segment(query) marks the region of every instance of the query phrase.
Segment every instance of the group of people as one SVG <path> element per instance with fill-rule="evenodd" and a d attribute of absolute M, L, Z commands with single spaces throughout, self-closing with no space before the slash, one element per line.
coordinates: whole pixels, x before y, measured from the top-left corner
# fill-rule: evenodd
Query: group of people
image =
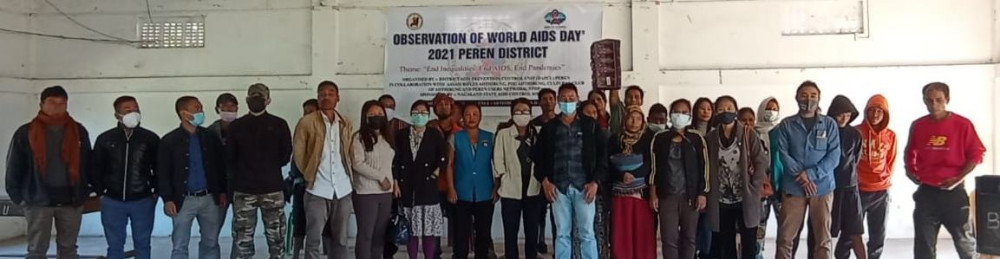
<path fill-rule="evenodd" d="M 888 193 L 897 153 L 895 132 L 889 128 L 889 103 L 882 95 L 872 96 L 860 112 L 848 97 L 836 96 L 825 115 L 819 110 L 820 87 L 808 80 L 796 89 L 796 111 L 782 120 L 778 99 L 765 98 L 757 109 L 741 108 L 734 97 L 679 99 L 642 110 L 643 90 L 637 86 L 626 87 L 623 101 L 618 90 L 591 91 L 582 103 L 576 86 L 569 83 L 537 93 L 541 114 L 533 114 L 532 101 L 522 97 L 510 102 L 510 118 L 493 131 L 481 128 L 482 108 L 474 102 L 461 103 L 444 94 L 411 104 L 408 123 L 395 113 L 396 101 L 388 95 L 363 103 L 358 129 L 338 109 L 339 87 L 326 80 L 317 86 L 317 99 L 304 103 L 304 114 L 291 131 L 285 120 L 267 112 L 271 91 L 263 84 L 250 85 L 246 99 L 250 112 L 239 117 L 237 97 L 227 93 L 218 97 L 215 108 L 221 119 L 205 129 L 203 105 L 195 96 L 177 98 L 175 109 L 180 126 L 161 138 L 140 126 L 141 114 L 136 98 L 124 95 L 113 102 L 118 125 L 100 135 L 92 147 L 86 129 L 67 114 L 68 93 L 58 85 L 42 91 L 39 115 L 15 132 L 8 158 L 5 186 L 13 202 L 23 205 L 28 223 L 29 258 L 45 258 L 52 222 L 56 225 L 59 257 L 74 257 L 82 204 L 92 191 L 101 196 L 101 212 L 110 258 L 123 258 L 127 222 L 131 222 L 136 258 L 150 258 L 150 239 L 157 196 L 164 201 L 164 213 L 173 220 L 173 258 L 187 258 L 192 223 L 196 218 L 200 227 L 199 258 L 220 258 L 218 237 L 228 206 L 233 206 L 233 258 L 253 258 L 257 210 L 261 212 L 271 259 L 284 255 L 285 203 L 291 199 L 296 258 L 303 245 L 306 258 L 319 258 L 324 237 L 329 239 L 328 258 L 380 258 L 393 256 L 390 218 L 396 213 L 410 221 L 409 258 L 438 258 L 446 231 L 456 258 L 487 258 L 493 253 L 491 232 L 495 203 L 500 202 L 506 258 L 536 258 L 544 252 L 545 211 L 551 206 L 556 258 L 656 258 L 658 231 L 663 258 L 762 258 L 766 224 L 772 212 L 778 220 L 776 259 L 793 258 L 802 228 L 807 228 L 809 258 L 880 258 L 884 246 Z M 975 244 L 969 221 L 969 202 L 962 180 L 982 161 L 985 150 L 970 120 L 946 110 L 951 94 L 948 85 L 935 82 L 923 87 L 923 100 L 929 114 L 913 122 L 903 155 L 907 177 L 920 187 L 914 195 L 915 258 L 935 258 L 936 236 L 942 224 L 952 236 L 961 259 L 975 257 Z M 347 230 L 351 212 L 355 213 L 358 232 L 354 256 L 347 256 Z M 291 162 L 290 177 L 283 181 L 282 167 Z M 862 240 L 867 219 L 868 246 Z M 523 221 L 524 245 L 518 245 Z M 851 125 L 863 112 L 862 124 Z M 286 188 L 287 180 L 300 188 Z"/>

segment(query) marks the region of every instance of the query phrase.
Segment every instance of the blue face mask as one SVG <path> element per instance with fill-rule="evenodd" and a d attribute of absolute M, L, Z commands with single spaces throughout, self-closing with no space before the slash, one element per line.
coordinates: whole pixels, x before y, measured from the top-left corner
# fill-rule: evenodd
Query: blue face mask
<path fill-rule="evenodd" d="M 198 112 L 200 113 L 195 113 L 191 116 L 193 117 L 192 120 L 189 121 L 192 125 L 197 127 L 202 125 L 204 123 L 205 119 L 205 114 L 202 112 Z"/>
<path fill-rule="evenodd" d="M 575 113 L 577 109 L 577 102 L 559 102 L 558 105 L 559 105 L 559 109 L 563 112 L 564 115 L 568 115 L 575 114 Z"/>
<path fill-rule="evenodd" d="M 429 114 L 414 114 L 416 115 L 411 115 L 411 122 L 414 126 L 419 127 L 425 127 L 429 120 Z"/>
<path fill-rule="evenodd" d="M 734 123 L 737 117 L 737 114 L 733 112 L 724 112 L 716 116 L 719 123 L 724 124 L 729 124 Z"/>

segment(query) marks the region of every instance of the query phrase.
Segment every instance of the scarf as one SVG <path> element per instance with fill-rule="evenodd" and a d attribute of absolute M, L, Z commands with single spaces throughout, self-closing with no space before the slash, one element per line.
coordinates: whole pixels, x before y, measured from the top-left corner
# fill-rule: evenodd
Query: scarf
<path fill-rule="evenodd" d="M 645 116 L 642 111 L 640 106 L 635 105 L 627 107 L 626 111 L 625 122 L 632 113 L 637 113 L 643 118 L 642 125 L 640 126 L 638 131 L 629 131 L 626 125 L 624 125 L 628 122 L 622 124 L 622 133 L 620 139 L 622 144 L 622 148 L 623 154 L 632 154 L 634 144 L 638 142 L 642 135 L 643 131 L 645 128 Z"/>
<path fill-rule="evenodd" d="M 72 117 L 68 114 L 56 117 L 50 116 L 39 111 L 36 117 L 30 122 L 28 136 L 30 147 L 34 155 L 34 161 L 38 172 L 44 177 L 46 162 L 47 164 L 46 139 L 46 133 L 49 126 L 63 127 L 63 135 L 62 146 L 60 152 L 62 158 L 68 165 L 68 169 L 69 181 L 71 185 L 75 185 L 79 183 L 80 179 L 80 137 L 78 125 Z"/>

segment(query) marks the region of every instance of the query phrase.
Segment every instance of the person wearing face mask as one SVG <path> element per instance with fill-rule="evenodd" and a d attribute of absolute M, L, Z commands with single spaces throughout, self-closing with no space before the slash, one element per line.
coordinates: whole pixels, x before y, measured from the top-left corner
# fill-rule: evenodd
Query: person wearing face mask
<path fill-rule="evenodd" d="M 220 117 L 220 119 L 211 124 L 208 128 L 208 130 L 217 134 L 223 145 L 226 145 L 226 140 L 229 134 L 229 125 L 238 118 L 239 103 L 236 97 L 230 93 L 224 93 L 219 95 L 216 99 L 215 111 Z M 220 215 L 222 223 L 226 221 L 227 213 L 231 200 L 229 200 L 229 203 Z M 231 182 L 227 182 L 227 197 L 233 197 Z M 231 254 L 236 254 L 236 246 L 232 246 Z M 234 179 L 233 175 L 227 175 L 226 179 Z M 220 231 L 224 224 L 219 224 Z"/>
<path fill-rule="evenodd" d="M 248 89 L 246 102 L 250 112 L 231 123 L 226 145 L 226 157 L 228 173 L 234 176 L 231 182 L 233 189 L 233 246 L 238 248 L 235 258 L 252 258 L 255 252 L 253 235 L 257 224 L 257 214 L 259 209 L 264 224 L 270 258 L 280 258 L 283 254 L 285 232 L 284 199 L 284 188 L 282 178 L 282 167 L 289 163 L 292 151 L 291 136 L 287 122 L 283 119 L 267 112 L 266 108 L 271 102 L 268 86 L 259 83 L 251 85 Z"/>
<path fill-rule="evenodd" d="M 395 149 L 395 133 L 404 128 L 408 127 L 410 125 L 405 121 L 400 118 L 401 114 L 396 113 L 396 102 L 393 96 L 388 94 L 386 94 L 379 97 L 378 101 L 383 108 L 384 106 L 386 118 L 388 119 L 388 130 L 387 134 L 388 138 L 387 140 L 390 145 Z M 403 113 L 402 116 L 406 116 Z"/>
<path fill-rule="evenodd" d="M 834 173 L 840 161 L 841 151 L 840 135 L 837 123 L 833 118 L 819 114 L 818 103 L 820 99 L 820 90 L 816 84 L 810 81 L 805 81 L 798 87 L 796 94 L 799 110 L 797 115 L 786 118 L 776 127 L 778 146 L 774 152 L 779 152 L 783 166 L 781 187 L 783 195 L 779 223 L 776 259 L 792 259 L 794 240 L 800 230 L 808 207 L 810 227 L 813 232 L 815 243 L 813 256 L 817 259 L 828 259 L 832 257 L 831 227 L 831 210 L 835 185 Z"/>
<path fill-rule="evenodd" d="M 667 109 L 663 104 L 657 103 L 651 106 L 647 119 L 648 124 L 647 128 L 657 133 L 665 131 L 669 129 L 668 125 L 669 119 L 669 114 Z"/>
<path fill-rule="evenodd" d="M 384 239 L 390 216 L 393 195 L 399 193 L 392 174 L 392 161 L 396 153 L 387 141 L 388 121 L 385 111 L 378 101 L 372 100 L 364 103 L 362 109 L 360 128 L 353 136 L 351 158 L 352 165 L 355 173 L 353 184 L 356 193 L 353 197 L 354 210 L 356 214 L 358 231 L 355 249 L 355 258 L 364 259 L 373 259 L 382 258 Z"/>
<path fill-rule="evenodd" d="M 200 231 L 199 258 L 220 258 L 220 250 L 218 242 L 219 226 L 223 223 L 221 214 L 227 203 L 226 165 L 224 161 L 223 146 L 217 135 L 202 127 L 205 117 L 201 102 L 194 96 L 182 96 L 175 103 L 175 110 L 181 122 L 180 126 L 163 137 L 157 150 L 156 190 L 164 202 L 163 209 L 165 214 L 172 218 L 173 223 L 171 259 L 188 258 L 188 248 L 193 220 L 197 219 Z"/>
<path fill-rule="evenodd" d="M 720 96 L 715 103 L 717 112 L 716 121 L 717 127 L 708 133 L 706 137 L 711 188 L 707 204 L 707 223 L 714 233 L 715 243 L 712 251 L 715 258 L 752 258 L 756 256 L 757 229 L 760 219 L 761 208 L 760 191 L 766 176 L 763 172 L 768 165 L 768 159 L 757 133 L 742 123 L 737 121 L 737 102 L 730 96 Z M 740 238 L 740 248 L 736 242 L 737 234 Z"/>
<path fill-rule="evenodd" d="M 780 210 L 781 201 L 780 190 L 781 162 L 777 152 L 773 152 L 777 146 L 775 142 L 777 138 L 773 137 L 777 132 L 772 130 L 780 119 L 778 101 L 773 97 L 768 97 L 761 101 L 756 114 L 757 119 L 753 126 L 758 135 L 763 140 L 764 150 L 768 153 L 770 160 L 770 165 L 763 172 L 767 173 L 767 178 L 764 183 L 763 201 L 762 204 L 763 208 L 757 235 L 758 241 L 758 248 L 757 259 L 763 259 L 763 252 L 765 248 L 764 242 L 767 226 L 772 210 L 777 217 Z M 766 192 L 770 187 L 770 193 Z"/>
<path fill-rule="evenodd" d="M 659 217 L 662 253 L 662 258 L 694 259 L 696 252 L 695 241 L 699 218 L 699 212 L 705 208 L 710 190 L 708 160 L 705 141 L 700 134 L 693 132 L 691 102 L 685 99 L 679 99 L 672 102 L 670 113 L 671 129 L 655 135 L 651 149 L 652 170 L 649 182 L 650 205 Z"/>
<path fill-rule="evenodd" d="M 218 96 L 216 100 L 215 111 L 221 118 L 212 123 L 208 128 L 211 131 L 217 134 L 224 144 L 228 135 L 229 125 L 238 118 L 239 103 L 236 97 L 230 93 L 223 93 Z"/>
<path fill-rule="evenodd" d="M 499 184 L 498 191 L 500 198 L 504 230 L 504 251 L 507 258 L 519 258 L 518 240 L 520 225 L 523 217 L 525 234 L 525 256 L 520 258 L 538 259 L 537 246 L 529 244 L 538 244 L 538 213 L 545 205 L 544 199 L 540 194 L 540 183 L 532 177 L 534 162 L 531 156 L 537 135 L 535 127 L 530 126 L 531 114 L 530 101 L 524 98 L 518 98 L 511 103 L 511 119 L 508 123 L 504 123 L 497 131 L 493 154 L 493 170 L 495 181 Z"/>
<path fill-rule="evenodd" d="M 536 159 L 534 176 L 542 183 L 544 193 L 549 202 L 553 204 L 558 234 L 554 258 L 568 258 L 573 253 L 571 231 L 577 228 L 582 244 L 580 248 L 583 259 L 598 259 L 598 246 L 594 232 L 595 200 L 600 182 L 606 176 L 607 164 L 606 153 L 607 136 L 594 119 L 576 114 L 578 99 L 577 87 L 569 82 L 559 87 L 559 107 L 563 112 L 559 118 L 548 122 L 542 129 L 533 155 Z"/>
<path fill-rule="evenodd" d="M 399 192 L 398 201 L 402 208 L 402 214 L 410 221 L 412 234 L 406 250 L 410 259 L 417 259 L 422 249 L 424 258 L 433 258 L 437 253 L 437 243 L 444 231 L 444 220 L 439 192 L 437 186 L 438 178 L 442 177 L 439 173 L 441 169 L 446 167 L 447 145 L 446 140 L 441 132 L 427 125 L 430 118 L 430 109 L 425 100 L 418 100 L 412 104 L 410 111 L 411 119 L 411 126 L 398 131 L 396 135 L 396 142 L 401 145 L 396 151 L 393 161 L 393 176 L 396 180 Z"/>
<path fill-rule="evenodd" d="M 611 207 L 611 252 L 614 258 L 656 258 L 656 232 L 653 211 L 650 206 L 647 184 L 652 165 L 651 156 L 651 142 L 656 133 L 646 127 L 641 107 L 634 105 L 628 107 L 625 117 L 625 121 L 618 133 L 609 138 L 608 149 L 610 170 L 612 174 Z"/>
<path fill-rule="evenodd" d="M 121 96 L 114 101 L 115 117 L 118 121 L 117 126 L 99 135 L 95 141 L 92 156 L 92 186 L 94 191 L 101 195 L 101 218 L 108 247 L 107 258 L 125 258 L 124 247 L 126 240 L 126 226 L 131 220 L 133 244 L 137 258 L 151 259 L 150 238 L 154 221 L 156 201 L 153 184 L 156 173 L 156 161 L 159 138 L 156 134 L 140 126 L 141 115 L 138 103 L 133 96 Z"/>

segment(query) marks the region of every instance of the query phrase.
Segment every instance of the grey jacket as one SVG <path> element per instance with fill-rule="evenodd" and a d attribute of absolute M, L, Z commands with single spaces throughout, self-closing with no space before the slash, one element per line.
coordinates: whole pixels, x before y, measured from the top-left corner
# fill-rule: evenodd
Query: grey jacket
<path fill-rule="evenodd" d="M 755 130 L 744 131 L 744 125 L 738 122 L 734 128 L 735 144 L 740 150 L 739 168 L 743 170 L 742 174 L 744 183 L 750 183 L 744 185 L 742 206 L 744 219 L 747 228 L 757 227 L 760 221 L 762 204 L 760 194 L 763 183 L 767 178 L 766 171 L 770 164 L 769 159 L 762 146 Z M 719 156 L 721 127 L 712 130 L 706 135 L 705 140 L 707 145 L 711 188 L 707 201 L 706 211 L 709 227 L 714 231 L 719 232 L 719 212 L 721 196 L 720 187 L 720 165 Z M 748 171 L 749 166 L 753 166 L 755 172 L 751 175 Z"/>

